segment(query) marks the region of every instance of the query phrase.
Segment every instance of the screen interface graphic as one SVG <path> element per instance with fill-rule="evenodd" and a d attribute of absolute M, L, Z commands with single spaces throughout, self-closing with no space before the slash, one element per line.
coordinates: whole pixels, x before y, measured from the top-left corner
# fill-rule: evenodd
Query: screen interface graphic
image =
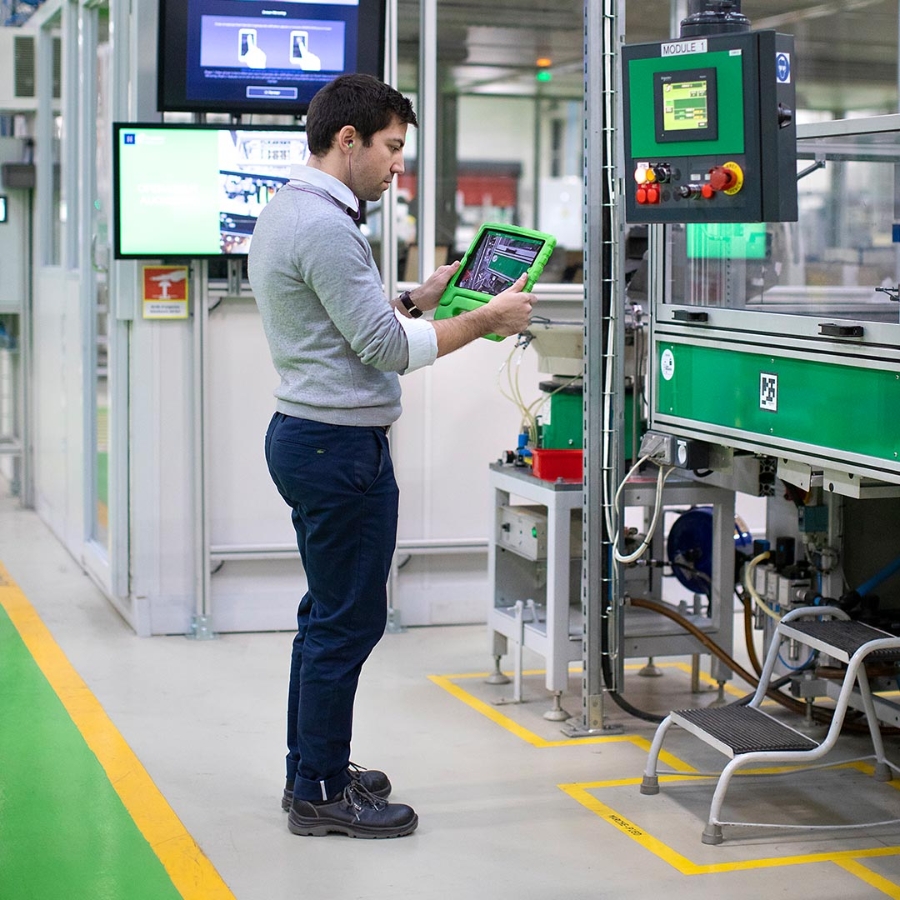
<path fill-rule="evenodd" d="M 486 232 L 473 253 L 471 254 L 457 283 L 458 287 L 469 290 L 492 295 L 499 293 L 515 282 L 534 262 L 543 245 L 544 241 L 492 232 Z"/>
<path fill-rule="evenodd" d="M 304 109 L 313 95 L 323 86 L 344 72 L 370 71 L 378 58 L 377 35 L 366 33 L 374 0 L 176 0 L 167 0 L 161 43 L 161 66 L 164 71 L 161 108 L 272 109 L 283 105 L 286 113 Z"/>
<path fill-rule="evenodd" d="M 276 130 L 120 126 L 117 135 L 117 252 L 118 256 L 195 257 L 247 254 L 259 212 L 289 178 L 292 165 L 305 163 L 308 155 L 305 132 L 298 129 Z"/>
<path fill-rule="evenodd" d="M 709 121 L 707 80 L 703 79 L 663 83 L 663 125 L 666 132 L 678 130 L 696 130 L 708 128 Z"/>
<path fill-rule="evenodd" d="M 688 223 L 686 227 L 687 243 L 687 254 L 690 259 L 749 259 L 764 260 L 769 252 L 766 223 Z"/>

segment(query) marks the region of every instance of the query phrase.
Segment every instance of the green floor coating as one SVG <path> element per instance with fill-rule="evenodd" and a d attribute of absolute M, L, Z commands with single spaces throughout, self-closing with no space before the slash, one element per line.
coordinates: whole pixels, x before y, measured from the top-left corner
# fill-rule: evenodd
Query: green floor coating
<path fill-rule="evenodd" d="M 15 630 L 4 609 L 0 606 L 0 899 L 12 900 L 180 900 L 180 895 L 156 855 L 135 825 L 98 762 Z"/>

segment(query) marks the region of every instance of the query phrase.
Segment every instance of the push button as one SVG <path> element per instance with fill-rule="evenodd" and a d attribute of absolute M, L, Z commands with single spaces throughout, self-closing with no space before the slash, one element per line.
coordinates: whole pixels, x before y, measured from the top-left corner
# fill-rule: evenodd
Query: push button
<path fill-rule="evenodd" d="M 723 166 L 717 166 L 710 170 L 709 177 L 709 185 L 713 191 L 726 191 L 734 186 L 737 180 L 736 174 L 730 169 Z"/>

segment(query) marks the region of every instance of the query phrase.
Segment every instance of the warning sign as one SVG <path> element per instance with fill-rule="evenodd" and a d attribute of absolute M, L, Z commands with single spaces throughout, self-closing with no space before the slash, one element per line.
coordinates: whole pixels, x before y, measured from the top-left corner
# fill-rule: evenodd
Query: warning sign
<path fill-rule="evenodd" d="M 144 266 L 142 282 L 143 319 L 185 319 L 188 315 L 188 266 Z"/>

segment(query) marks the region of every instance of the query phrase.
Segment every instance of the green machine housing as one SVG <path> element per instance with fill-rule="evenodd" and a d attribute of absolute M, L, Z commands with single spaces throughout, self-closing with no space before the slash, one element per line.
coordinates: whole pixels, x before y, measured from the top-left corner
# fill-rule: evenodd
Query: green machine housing
<path fill-rule="evenodd" d="M 792 36 L 769 31 L 756 31 L 624 46 L 621 53 L 624 106 L 625 194 L 626 220 L 631 223 L 763 222 L 796 221 L 798 215 L 797 196 L 794 56 Z"/>

